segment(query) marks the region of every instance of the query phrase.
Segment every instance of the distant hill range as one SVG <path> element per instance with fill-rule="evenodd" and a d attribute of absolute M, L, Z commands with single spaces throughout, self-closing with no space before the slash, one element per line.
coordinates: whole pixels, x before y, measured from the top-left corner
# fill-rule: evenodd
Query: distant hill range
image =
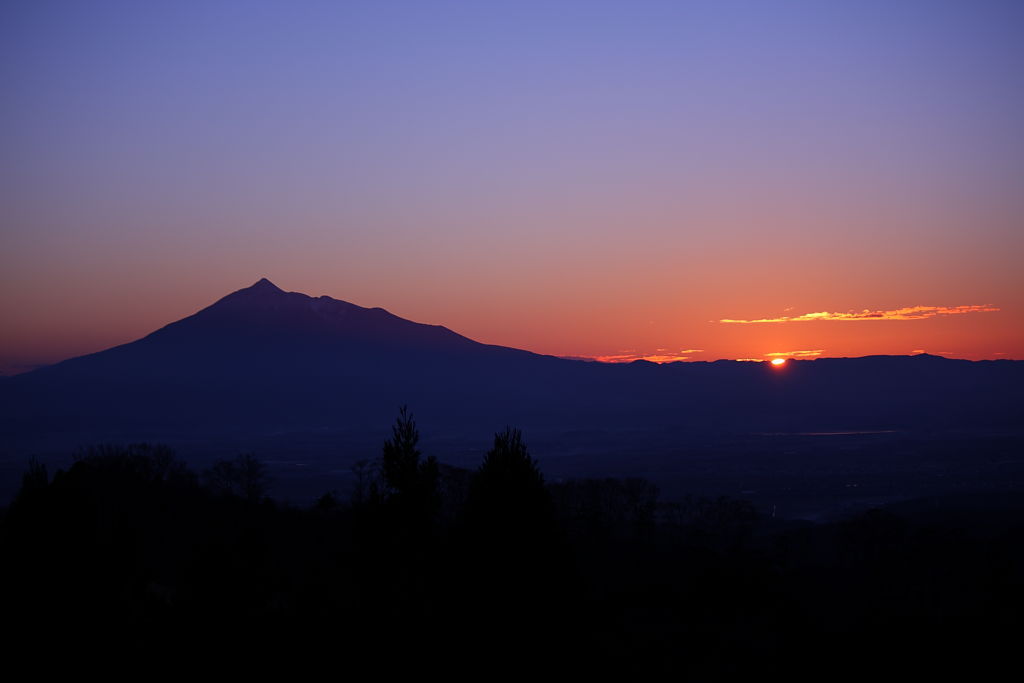
<path fill-rule="evenodd" d="M 139 340 L 12 377 L 0 384 L 0 436 L 9 451 L 31 449 L 33 443 L 74 444 L 110 440 L 162 439 L 365 430 L 383 437 L 399 406 L 408 403 L 420 421 L 441 433 L 492 433 L 507 423 L 538 431 L 605 430 L 653 430 L 691 434 L 950 428 L 993 429 L 1021 427 L 1024 402 L 1024 362 L 951 360 L 930 355 L 791 360 L 780 371 L 767 364 L 736 361 L 610 364 L 569 360 L 475 342 L 444 327 L 410 322 L 379 308 L 365 308 L 338 300 L 283 291 L 265 278 Z"/>

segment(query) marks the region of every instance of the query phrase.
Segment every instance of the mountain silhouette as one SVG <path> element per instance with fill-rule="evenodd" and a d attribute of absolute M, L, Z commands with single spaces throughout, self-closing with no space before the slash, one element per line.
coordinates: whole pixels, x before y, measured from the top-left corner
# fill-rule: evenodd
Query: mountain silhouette
<path fill-rule="evenodd" d="M 368 363 L 383 361 L 389 364 L 407 365 L 412 360 L 486 356 L 503 359 L 534 355 L 528 352 L 477 343 L 441 326 L 416 323 L 394 315 L 381 308 L 366 308 L 325 296 L 315 298 L 301 293 L 285 292 L 265 278 L 248 287 L 232 293 L 192 315 L 168 325 L 139 340 L 41 369 L 37 375 L 103 379 L 131 376 L 137 379 L 184 378 L 201 370 L 207 376 L 237 378 L 238 373 L 260 376 L 301 373 L 328 374 L 339 370 L 350 371 Z"/>
<path fill-rule="evenodd" d="M 378 308 L 366 308 L 335 299 L 284 291 L 266 279 L 232 293 L 192 315 L 172 323 L 136 341 L 9 378 L 11 387 L 0 396 L 7 417 L 0 424 L 6 433 L 87 431 L 98 435 L 174 431 L 196 432 L 298 429 L 386 422 L 397 405 L 420 400 L 451 410 L 458 421 L 478 413 L 481 386 L 516 394 L 511 385 L 523 371 L 532 372 L 567 362 L 526 351 L 476 342 L 441 326 L 415 323 Z"/>

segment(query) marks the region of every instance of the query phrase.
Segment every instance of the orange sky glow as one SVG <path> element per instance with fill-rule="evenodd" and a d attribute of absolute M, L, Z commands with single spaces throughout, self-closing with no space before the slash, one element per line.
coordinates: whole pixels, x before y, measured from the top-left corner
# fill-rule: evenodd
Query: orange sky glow
<path fill-rule="evenodd" d="M 128 3 L 97 0 L 84 9 L 28 2 L 11 6 L 0 43 L 0 148 L 0 372 L 8 374 L 130 342 L 265 277 L 284 289 L 386 309 L 409 320 L 442 325 L 481 342 L 607 362 L 840 357 L 923 352 L 970 359 L 1024 358 L 1024 21 L 1024 4 L 1007 2 L 905 3 L 888 2 L 745 3 L 742 12 L 724 2 L 448 3 L 261 3 L 258 10 L 220 11 L 217 3 Z"/>

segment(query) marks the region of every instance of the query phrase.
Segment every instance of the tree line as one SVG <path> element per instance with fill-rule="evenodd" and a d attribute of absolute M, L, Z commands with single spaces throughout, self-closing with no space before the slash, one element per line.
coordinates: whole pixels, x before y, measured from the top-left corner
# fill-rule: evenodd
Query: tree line
<path fill-rule="evenodd" d="M 94 447 L 51 477 L 43 464 L 30 462 L 18 495 L 0 517 L 0 588 L 12 651 L 110 648 L 160 659 L 170 646 L 179 657 L 238 658 L 287 652 L 305 659 L 325 655 L 345 672 L 421 673 L 432 668 L 489 675 L 538 671 L 719 680 L 778 675 L 794 678 L 869 674 L 884 663 L 913 675 L 1000 664 L 1014 651 L 1024 598 L 1024 516 L 1019 509 L 925 517 L 877 510 L 826 525 L 759 518 L 744 501 L 694 499 L 666 505 L 652 484 L 638 479 L 546 482 L 519 429 L 498 431 L 475 472 L 452 468 L 421 452 L 414 416 L 403 407 L 377 458 L 357 466 L 354 489 L 348 501 L 329 493 L 305 509 L 280 504 L 267 497 L 268 471 L 253 454 L 238 455 L 195 474 L 165 446 Z"/>

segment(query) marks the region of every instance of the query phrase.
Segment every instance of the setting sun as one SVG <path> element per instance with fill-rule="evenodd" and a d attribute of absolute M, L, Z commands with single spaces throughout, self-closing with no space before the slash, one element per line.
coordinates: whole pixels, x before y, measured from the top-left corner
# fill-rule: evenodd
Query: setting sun
<path fill-rule="evenodd" d="M 770 361 L 773 366 L 782 366 L 786 363 L 786 359 L 784 358 L 775 358 Z"/>

